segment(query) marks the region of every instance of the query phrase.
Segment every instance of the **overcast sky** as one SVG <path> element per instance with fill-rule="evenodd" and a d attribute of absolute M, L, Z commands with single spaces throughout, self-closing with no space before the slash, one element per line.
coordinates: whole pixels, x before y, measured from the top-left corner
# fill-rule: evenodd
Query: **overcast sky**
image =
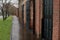
<path fill-rule="evenodd" d="M 14 5 L 17 9 L 18 7 L 18 0 L 11 0 L 11 3 L 14 3 Z M 3 2 L 0 0 L 0 6 L 1 6 L 3 5 L 1 3 Z M 7 0 L 8 3 L 10 0 Z M 4 3 L 5 0 L 3 0 Z M 1 9 L 0 11 L 1 13 Z M 2 7 L 0 7 L 0 8 L 1 8 Z"/>
<path fill-rule="evenodd" d="M 13 5 L 16 7 L 18 7 L 18 0 L 11 0 L 12 3 L 16 3 Z"/>
<path fill-rule="evenodd" d="M 11 0 L 12 3 L 14 3 L 14 6 L 18 8 L 18 0 Z M 8 1 L 9 1 L 10 0 L 8 0 Z"/>
<path fill-rule="evenodd" d="M 14 3 L 14 6 L 18 8 L 18 0 L 11 0 L 11 3 Z M 10 0 L 7 0 L 8 3 Z M 1 0 L 0 1 L 0 3 L 1 3 Z M 4 2 L 5 0 L 2 1 Z M 1 5 L 1 4 L 0 4 L 0 5 Z"/>

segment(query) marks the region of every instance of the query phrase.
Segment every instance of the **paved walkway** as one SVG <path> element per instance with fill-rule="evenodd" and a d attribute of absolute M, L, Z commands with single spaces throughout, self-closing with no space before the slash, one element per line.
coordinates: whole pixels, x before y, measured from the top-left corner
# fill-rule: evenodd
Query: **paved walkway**
<path fill-rule="evenodd" d="M 3 18 L 3 16 L 0 16 L 0 18 Z"/>
<path fill-rule="evenodd" d="M 18 18 L 15 16 L 13 16 L 12 27 L 11 38 L 11 40 L 19 40 L 19 25 Z"/>
<path fill-rule="evenodd" d="M 11 36 L 11 40 L 39 40 L 41 39 L 37 39 L 35 35 L 33 35 L 33 33 L 29 31 L 26 31 L 26 27 L 22 28 L 21 25 L 19 28 L 19 24 L 18 19 L 16 16 L 13 16 L 13 20 L 12 29 Z M 19 32 L 20 32 L 20 33 L 19 34 Z"/>

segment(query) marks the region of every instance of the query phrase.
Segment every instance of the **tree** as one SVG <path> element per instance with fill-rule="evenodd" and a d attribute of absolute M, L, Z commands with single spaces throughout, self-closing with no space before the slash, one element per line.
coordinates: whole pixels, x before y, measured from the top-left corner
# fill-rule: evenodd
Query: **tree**
<path fill-rule="evenodd" d="M 9 5 L 9 3 L 11 0 L 7 3 L 8 0 L 3 1 L 5 0 L 2 0 L 2 3 L 3 7 L 2 5 L 2 10 L 3 20 L 5 20 L 9 15 L 8 11 Z M 4 4 L 3 2 L 4 1 Z"/>

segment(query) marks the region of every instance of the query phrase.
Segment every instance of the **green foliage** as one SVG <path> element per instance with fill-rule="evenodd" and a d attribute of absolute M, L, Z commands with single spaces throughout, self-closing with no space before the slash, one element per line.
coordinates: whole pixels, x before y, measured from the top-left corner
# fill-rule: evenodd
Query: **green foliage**
<path fill-rule="evenodd" d="M 7 19 L 3 21 L 3 19 L 0 19 L 0 40 L 10 40 L 10 35 L 12 23 L 12 16 L 8 17 Z"/>

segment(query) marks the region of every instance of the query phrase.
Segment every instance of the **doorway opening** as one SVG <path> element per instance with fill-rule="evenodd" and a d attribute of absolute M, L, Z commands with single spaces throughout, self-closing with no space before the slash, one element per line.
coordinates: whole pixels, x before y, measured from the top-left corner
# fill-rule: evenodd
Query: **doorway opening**
<path fill-rule="evenodd" d="M 35 0 L 33 0 L 33 34 L 35 34 Z"/>
<path fill-rule="evenodd" d="M 53 27 L 53 0 L 43 0 L 43 13 L 42 26 L 42 39 L 47 40 L 52 40 L 52 35 L 53 29 L 52 31 Z"/>

